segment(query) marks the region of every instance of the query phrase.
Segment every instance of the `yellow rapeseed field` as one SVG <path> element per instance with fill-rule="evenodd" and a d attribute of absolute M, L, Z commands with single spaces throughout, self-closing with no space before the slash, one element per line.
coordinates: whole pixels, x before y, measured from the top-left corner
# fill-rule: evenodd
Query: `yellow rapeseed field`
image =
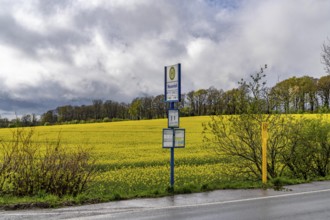
<path fill-rule="evenodd" d="M 165 191 L 169 185 L 170 163 L 170 149 L 162 149 L 162 129 L 167 127 L 167 119 L 159 119 L 155 120 L 147 120 L 84 124 L 33 127 L 36 140 L 41 143 L 45 141 L 56 141 L 60 135 L 62 144 L 68 147 L 85 146 L 93 148 L 93 154 L 97 160 L 97 165 L 99 169 L 97 176 L 93 181 L 93 185 L 90 189 L 90 193 L 96 196 L 101 195 L 111 195 L 118 194 L 125 197 L 139 196 L 144 195 L 157 194 Z M 200 117 L 184 117 L 180 118 L 180 127 L 186 129 L 186 147 L 183 149 L 175 149 L 175 187 L 180 188 L 191 188 L 195 186 L 199 188 L 211 188 L 212 185 L 216 187 L 219 183 L 230 182 L 230 178 L 233 178 L 233 174 L 237 173 L 227 160 L 215 153 L 213 149 L 203 145 L 202 124 L 210 120 L 210 116 L 202 116 Z M 9 140 L 14 129 L 0 129 L 0 139 L 5 140 Z M 303 115 L 306 117 L 317 117 L 317 115 Z"/>
<path fill-rule="evenodd" d="M 97 194 L 109 193 L 110 194 L 116 192 L 122 195 L 135 193 L 146 191 L 164 191 L 169 184 L 170 154 L 170 149 L 162 149 L 162 129 L 167 127 L 167 119 L 160 119 L 156 120 L 147 120 L 84 124 L 45 126 L 37 127 L 33 128 L 36 140 L 40 142 L 47 141 L 56 141 L 60 134 L 62 144 L 68 147 L 81 146 L 93 147 L 93 153 L 97 159 L 97 165 L 101 168 L 94 182 L 97 186 L 92 189 L 97 190 Z M 180 118 L 180 127 L 186 129 L 186 148 L 175 149 L 175 186 L 196 185 L 201 186 L 207 184 L 213 184 L 222 180 L 225 178 L 226 169 L 229 169 L 227 165 L 221 162 L 221 158 L 211 150 L 203 147 L 202 136 L 202 123 L 211 119 L 207 116 L 195 117 Z M 0 129 L 0 139 L 5 140 L 9 140 L 13 129 Z"/>

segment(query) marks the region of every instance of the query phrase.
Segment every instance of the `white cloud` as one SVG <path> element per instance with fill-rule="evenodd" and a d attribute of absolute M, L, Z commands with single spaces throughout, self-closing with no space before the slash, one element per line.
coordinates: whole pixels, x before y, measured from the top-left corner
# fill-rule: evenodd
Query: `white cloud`
<path fill-rule="evenodd" d="M 245 49 L 250 51 L 249 55 L 255 60 L 260 62 L 263 59 L 283 74 L 316 74 L 319 76 L 323 74 L 322 67 L 320 63 L 320 49 L 322 44 L 326 37 L 330 35 L 330 31 L 326 28 L 329 23 L 330 15 L 326 12 L 330 5 L 330 3 L 325 1 L 265 1 L 258 5 L 250 5 L 243 10 L 241 22 L 243 27 L 241 32 L 243 41 L 247 46 Z"/>
<path fill-rule="evenodd" d="M 247 78 L 249 74 L 259 69 L 260 65 L 268 64 L 271 83 L 293 76 L 309 75 L 319 77 L 325 74 L 320 61 L 321 45 L 330 34 L 330 24 L 329 1 L 314 1 L 310 0 L 294 1 L 277 0 L 255 1 L 200 1 L 153 1 L 149 0 L 137 1 L 47 1 L 16 1 L 0 0 L 0 57 L 1 61 L 0 70 L 1 85 L 0 90 L 0 98 L 14 104 L 6 106 L 6 111 L 17 111 L 27 105 L 32 113 L 39 103 L 27 104 L 39 99 L 44 103 L 49 100 L 53 105 L 44 104 L 36 110 L 40 112 L 56 107 L 55 104 L 68 103 L 72 100 L 111 99 L 127 102 L 140 95 L 157 95 L 163 93 L 163 66 L 182 62 L 183 92 L 213 86 L 226 90 L 236 86 L 239 78 Z M 26 102 L 17 102 L 17 100 L 26 100 Z"/>

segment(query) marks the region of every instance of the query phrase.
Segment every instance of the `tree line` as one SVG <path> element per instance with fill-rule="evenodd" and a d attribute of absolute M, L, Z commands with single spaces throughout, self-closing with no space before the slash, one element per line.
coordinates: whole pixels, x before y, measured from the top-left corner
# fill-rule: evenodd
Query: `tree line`
<path fill-rule="evenodd" d="M 133 120 L 150 119 L 167 118 L 166 111 L 168 104 L 164 102 L 164 95 L 138 97 L 133 99 L 130 103 L 119 102 L 110 100 L 93 100 L 90 105 L 74 106 L 70 105 L 60 106 L 55 109 L 46 112 L 39 118 L 34 114 L 28 114 L 10 121 L 6 118 L 0 118 L 0 127 L 30 126 L 67 123 L 105 122 L 123 120 Z M 262 107 L 261 112 L 266 114 L 277 113 L 310 113 L 329 112 L 330 106 L 330 75 L 326 75 L 319 78 L 319 79 L 308 76 L 298 77 L 292 77 L 277 83 L 274 87 L 263 87 L 263 95 L 258 101 Z M 238 83 L 238 87 L 227 91 L 213 87 L 191 91 L 182 95 L 182 103 L 177 103 L 176 107 L 180 109 L 181 116 L 195 116 L 225 114 L 223 115 L 242 114 L 251 111 L 251 103 L 254 101 L 252 97 L 253 90 L 249 90 L 248 87 L 252 87 L 257 85 L 247 85 L 243 80 Z M 264 76 L 265 67 L 259 73 L 255 75 L 260 77 Z"/>
<path fill-rule="evenodd" d="M 309 113 L 328 112 L 330 107 L 330 74 L 317 79 L 309 76 L 299 77 L 292 77 L 278 83 L 272 88 L 265 87 L 263 95 L 260 100 L 262 108 L 262 112 L 267 114 L 274 113 Z M 168 106 L 164 101 L 164 95 L 139 97 L 132 100 L 131 104 L 121 103 L 110 101 L 94 100 L 91 105 L 81 106 L 73 106 L 69 105 L 59 107 L 54 110 L 49 111 L 42 115 L 41 119 L 42 123 L 49 123 L 66 122 L 75 120 L 79 121 L 102 120 L 106 121 L 113 120 L 132 120 L 149 119 L 166 118 L 166 110 Z M 241 114 L 251 110 L 249 105 L 253 100 L 246 84 L 240 83 L 238 87 L 227 91 L 213 87 L 191 91 L 182 95 L 182 102 L 177 104 L 180 110 L 181 116 L 195 116 L 225 114 L 227 115 L 234 114 Z"/>

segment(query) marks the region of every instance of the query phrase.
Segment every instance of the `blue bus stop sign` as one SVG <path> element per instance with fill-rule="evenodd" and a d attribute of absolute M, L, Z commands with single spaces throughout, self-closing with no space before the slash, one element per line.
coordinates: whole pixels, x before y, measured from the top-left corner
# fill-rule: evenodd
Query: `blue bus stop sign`
<path fill-rule="evenodd" d="M 181 65 L 180 63 L 175 65 L 169 66 L 165 66 L 165 102 L 180 102 L 181 100 Z"/>

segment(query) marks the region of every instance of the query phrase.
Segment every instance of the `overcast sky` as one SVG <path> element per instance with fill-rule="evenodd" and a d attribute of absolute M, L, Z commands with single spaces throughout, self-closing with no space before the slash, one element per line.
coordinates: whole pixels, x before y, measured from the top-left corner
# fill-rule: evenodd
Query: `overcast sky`
<path fill-rule="evenodd" d="M 187 92 L 212 86 L 225 91 L 237 86 L 237 82 L 242 78 L 246 79 L 263 65 L 268 63 L 268 86 L 272 86 L 277 82 L 293 76 L 308 76 L 318 77 L 326 75 L 324 68 L 320 61 L 321 46 L 330 36 L 330 1 L 326 0 L 209 0 L 91 0 L 0 0 L 0 117 L 9 117 L 15 114 L 43 113 L 60 105 L 70 105 L 90 104 L 93 99 L 111 100 L 129 102 L 137 96 L 155 95 L 164 94 L 164 66 L 181 63 L 182 67 L 182 91 Z"/>

